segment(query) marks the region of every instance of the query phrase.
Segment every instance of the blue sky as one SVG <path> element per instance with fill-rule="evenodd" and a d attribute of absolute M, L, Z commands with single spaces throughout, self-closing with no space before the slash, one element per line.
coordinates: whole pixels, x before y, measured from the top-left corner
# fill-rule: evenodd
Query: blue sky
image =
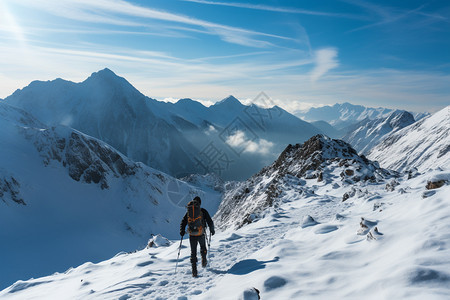
<path fill-rule="evenodd" d="M 92 73 L 106 67 L 127 79 L 145 95 L 161 100 L 173 100 L 186 97 L 212 103 L 232 94 L 244 101 L 250 101 L 263 90 L 273 101 L 291 111 L 344 101 L 375 107 L 380 106 L 432 112 L 450 104 L 450 1 L 358 1 L 354 0 L 330 1 L 260 1 L 166 0 L 143 1 L 105 0 L 0 0 L 0 98 L 6 97 L 16 89 L 28 85 L 33 79 L 49 80 L 59 77 L 74 81 L 82 81 Z"/>

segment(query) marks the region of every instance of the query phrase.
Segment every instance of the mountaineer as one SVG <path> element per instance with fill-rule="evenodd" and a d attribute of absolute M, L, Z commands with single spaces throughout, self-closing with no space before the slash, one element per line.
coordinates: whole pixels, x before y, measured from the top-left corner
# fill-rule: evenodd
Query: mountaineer
<path fill-rule="evenodd" d="M 197 278 L 197 244 L 200 244 L 200 249 L 202 260 L 202 267 L 206 267 L 207 263 L 206 232 L 206 228 L 208 225 L 211 235 L 215 235 L 214 224 L 207 210 L 201 207 L 201 198 L 197 196 L 187 204 L 187 211 L 180 224 L 180 235 L 183 237 L 186 233 L 185 229 L 188 224 L 188 229 L 191 252 L 192 276 Z"/>

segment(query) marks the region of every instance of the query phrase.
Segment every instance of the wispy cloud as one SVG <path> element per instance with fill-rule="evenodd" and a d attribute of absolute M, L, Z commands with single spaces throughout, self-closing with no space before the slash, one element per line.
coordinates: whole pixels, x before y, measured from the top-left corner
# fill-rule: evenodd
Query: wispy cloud
<path fill-rule="evenodd" d="M 420 16 L 426 19 L 430 22 L 449 22 L 448 18 L 442 16 L 436 13 L 430 13 L 422 11 L 427 5 L 423 4 L 413 9 L 408 10 L 385 6 L 380 5 L 361 0 L 340 0 L 353 5 L 361 8 L 367 12 L 371 15 L 373 22 L 363 26 L 358 27 L 349 31 L 350 32 L 354 32 L 384 25 L 386 25 L 402 21 L 410 17 L 415 17 Z M 414 22 L 419 22 L 419 19 L 414 19 Z"/>
<path fill-rule="evenodd" d="M 311 82 L 315 82 L 330 70 L 339 66 L 337 58 L 338 51 L 334 48 L 326 48 L 315 51 L 315 66 L 311 73 Z"/>
<path fill-rule="evenodd" d="M 62 0 L 56 1 L 44 0 L 40 1 L 28 0 L 16 0 L 15 2 L 26 6 L 45 11 L 51 14 L 62 17 L 79 21 L 94 23 L 102 23 L 114 25 L 135 26 L 147 26 L 147 24 L 141 22 L 135 21 L 136 17 L 141 18 L 174 23 L 178 23 L 187 26 L 201 27 L 211 34 L 217 35 L 224 41 L 245 46 L 254 47 L 267 47 L 273 44 L 263 38 L 286 39 L 291 39 L 288 37 L 255 31 L 237 27 L 230 26 L 203 20 L 184 15 L 172 13 L 155 9 L 148 7 L 140 6 L 121 0 L 98 0 L 94 1 L 82 0 Z M 183 28 L 189 31 L 192 27 Z"/>
<path fill-rule="evenodd" d="M 347 18 L 360 19 L 361 16 L 349 14 L 317 11 L 303 9 L 284 7 L 271 6 L 267 5 L 246 3 L 228 2 L 211 1 L 203 0 L 183 0 L 183 1 L 209 5 L 226 6 L 230 7 L 243 8 L 257 10 L 269 11 L 276 12 L 294 14 L 300 14 L 317 16 L 334 17 L 342 17 Z"/>

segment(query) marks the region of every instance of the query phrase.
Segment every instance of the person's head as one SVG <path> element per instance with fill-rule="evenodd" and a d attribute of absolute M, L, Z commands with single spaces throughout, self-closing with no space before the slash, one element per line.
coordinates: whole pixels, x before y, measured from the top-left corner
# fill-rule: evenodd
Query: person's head
<path fill-rule="evenodd" d="M 199 203 L 197 204 L 201 205 L 201 198 L 198 196 L 196 196 L 193 200 L 193 201 Z"/>

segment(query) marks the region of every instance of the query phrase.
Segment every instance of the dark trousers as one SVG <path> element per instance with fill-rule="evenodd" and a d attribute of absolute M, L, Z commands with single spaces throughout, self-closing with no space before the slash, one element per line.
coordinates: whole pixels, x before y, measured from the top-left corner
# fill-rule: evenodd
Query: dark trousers
<path fill-rule="evenodd" d="M 205 235 L 200 235 L 202 236 L 190 236 L 189 238 L 191 250 L 191 263 L 195 264 L 197 261 L 197 244 L 200 244 L 200 249 L 202 257 L 206 257 L 207 250 L 206 245 Z"/>

